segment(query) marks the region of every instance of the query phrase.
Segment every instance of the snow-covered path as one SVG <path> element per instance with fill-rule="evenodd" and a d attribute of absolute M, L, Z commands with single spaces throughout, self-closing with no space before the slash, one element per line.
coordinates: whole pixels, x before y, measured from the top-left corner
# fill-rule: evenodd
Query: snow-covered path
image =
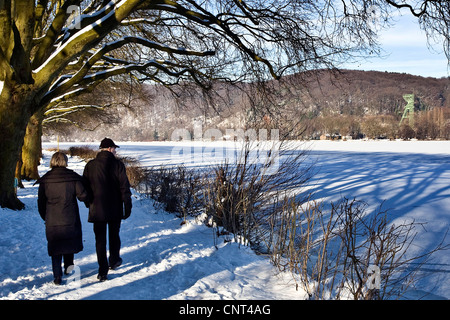
<path fill-rule="evenodd" d="M 217 249 L 214 245 L 213 230 L 191 219 L 188 224 L 180 225 L 181 220 L 173 215 L 155 209 L 152 200 L 142 199 L 135 193 L 133 212 L 131 217 L 122 223 L 121 232 L 123 265 L 116 270 L 110 272 L 108 281 L 100 283 L 97 279 L 97 265 L 92 224 L 87 223 L 87 209 L 80 203 L 80 210 L 83 227 L 84 250 L 75 256 L 75 263 L 79 268 L 80 276 L 62 286 L 55 286 L 52 282 L 51 260 L 47 253 L 44 224 L 37 212 L 37 187 L 27 183 L 25 189 L 19 191 L 19 197 L 26 205 L 26 210 L 17 212 L 0 208 L 0 299 L 272 299 L 303 299 L 302 292 L 296 291 L 288 276 L 276 275 L 276 271 L 266 257 L 258 256 L 247 247 L 219 239 Z M 83 163 L 70 158 L 70 168 L 79 171 L 83 167 Z M 47 170 L 44 164 L 40 169 Z"/>

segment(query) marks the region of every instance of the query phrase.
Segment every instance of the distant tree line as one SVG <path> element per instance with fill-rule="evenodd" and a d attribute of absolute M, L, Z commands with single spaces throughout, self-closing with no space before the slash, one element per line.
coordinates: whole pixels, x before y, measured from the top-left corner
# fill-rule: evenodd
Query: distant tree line
<path fill-rule="evenodd" d="M 390 115 L 370 115 L 366 116 L 344 115 L 319 117 L 307 121 L 307 128 L 303 134 L 303 138 L 316 139 L 325 136 L 330 139 L 340 139 L 345 138 L 359 139 L 363 138 L 374 139 L 410 139 L 414 138 L 422 140 L 435 140 L 437 139 L 450 140 L 450 108 L 444 107 L 421 111 L 416 114 L 413 126 L 407 122 L 400 124 L 400 117 L 394 114 Z"/>
<path fill-rule="evenodd" d="M 199 88 L 187 85 L 174 89 L 156 85 L 128 85 L 117 83 L 109 83 L 80 98 L 84 104 L 103 101 L 103 104 L 114 104 L 114 108 L 90 109 L 69 115 L 57 121 L 44 121 L 44 134 L 46 139 L 55 139 L 58 135 L 61 140 L 74 141 L 97 140 L 104 136 L 113 136 L 119 140 L 141 141 L 170 140 L 172 131 L 178 128 L 192 130 L 194 123 L 200 121 L 204 130 L 212 128 L 221 130 L 251 128 L 279 129 L 282 137 L 289 139 L 318 139 L 325 136 L 332 138 L 342 137 L 381 139 L 450 139 L 450 81 L 445 78 L 440 79 L 419 77 L 406 74 L 377 72 L 352 71 L 348 70 L 333 72 L 325 70 L 316 74 L 304 73 L 293 75 L 281 80 L 268 82 L 261 86 L 257 84 L 246 84 L 232 85 L 216 84 L 215 90 L 206 94 Z M 402 96 L 408 93 L 415 93 L 415 110 L 413 123 L 406 119 L 400 123 L 406 102 Z"/>

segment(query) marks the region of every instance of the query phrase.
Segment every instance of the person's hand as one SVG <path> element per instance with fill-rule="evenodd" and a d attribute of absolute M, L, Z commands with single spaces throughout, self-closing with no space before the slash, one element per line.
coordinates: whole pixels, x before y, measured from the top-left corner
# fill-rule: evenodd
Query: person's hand
<path fill-rule="evenodd" d="M 131 205 L 129 206 L 125 205 L 124 211 L 123 220 L 125 220 L 130 217 L 131 213 Z"/>

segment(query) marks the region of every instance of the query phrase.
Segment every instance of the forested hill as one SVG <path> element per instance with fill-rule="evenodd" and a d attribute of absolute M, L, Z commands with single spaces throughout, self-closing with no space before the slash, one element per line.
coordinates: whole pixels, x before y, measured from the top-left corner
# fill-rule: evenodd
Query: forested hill
<path fill-rule="evenodd" d="M 418 138 L 450 138 L 450 78 L 428 78 L 401 73 L 350 70 L 332 71 L 324 70 L 318 72 L 293 75 L 287 77 L 280 81 L 271 81 L 263 87 L 252 84 L 247 84 L 236 87 L 221 84 L 216 86 L 213 94 L 206 95 L 198 87 L 186 86 L 181 90 L 177 89 L 177 99 L 167 88 L 157 85 L 144 85 L 130 98 L 130 94 L 114 95 L 116 100 L 129 99 L 125 105 L 110 109 L 106 124 L 98 125 L 98 118 L 90 116 L 83 120 L 83 116 L 77 114 L 78 127 L 71 125 L 50 123 L 44 127 L 44 139 L 54 139 L 57 134 L 63 140 L 94 141 L 108 135 L 118 140 L 128 140 L 141 141 L 170 139 L 174 129 L 181 128 L 192 129 L 195 121 L 201 121 L 204 131 L 208 128 L 227 129 L 243 128 L 249 125 L 277 128 L 290 133 L 290 138 L 316 138 L 325 134 L 351 135 L 355 137 L 399 137 L 400 121 L 406 102 L 403 96 L 407 94 L 414 94 L 415 98 L 416 122 L 409 124 L 413 131 L 419 134 Z M 98 101 L 96 91 L 84 99 Z M 434 131 L 430 134 L 427 130 L 431 125 Z M 95 128 L 93 132 L 82 127 Z"/>
<path fill-rule="evenodd" d="M 311 107 L 306 121 L 307 125 L 305 136 L 315 138 L 320 134 L 327 134 L 348 135 L 358 138 L 362 137 L 375 138 L 408 138 L 431 139 L 450 139 L 450 78 L 428 78 L 408 74 L 368 71 L 355 71 L 345 70 L 331 76 L 326 72 L 315 81 L 309 85 L 310 96 L 305 96 L 305 101 L 309 101 Z M 403 96 L 407 94 L 414 94 L 414 117 L 410 124 L 409 119 L 400 123 L 407 102 Z"/>
<path fill-rule="evenodd" d="M 343 70 L 342 72 L 331 75 L 325 71 L 317 82 L 311 82 L 309 86 L 311 91 L 312 97 L 316 105 L 322 109 L 337 111 L 348 114 L 384 114 L 396 112 L 397 108 L 402 107 L 406 104 L 402 96 L 405 94 L 414 94 L 422 103 L 427 105 L 431 108 L 436 107 L 450 107 L 450 82 L 448 78 L 428 78 L 401 73 Z"/>

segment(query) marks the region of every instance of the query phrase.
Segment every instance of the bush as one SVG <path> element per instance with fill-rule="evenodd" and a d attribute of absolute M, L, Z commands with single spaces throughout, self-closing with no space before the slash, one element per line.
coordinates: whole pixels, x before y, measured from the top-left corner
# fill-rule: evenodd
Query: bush
<path fill-rule="evenodd" d="M 398 133 L 399 137 L 405 140 L 409 140 L 415 138 L 416 134 L 416 133 L 412 127 L 407 124 L 402 124 L 400 128 Z"/>
<path fill-rule="evenodd" d="M 127 176 L 130 183 L 130 186 L 139 192 L 143 192 L 146 188 L 147 181 L 150 174 L 150 170 L 148 168 L 142 167 L 138 161 L 134 159 L 131 161 L 126 161 L 130 159 L 128 157 L 123 164 L 125 164 Z"/>
<path fill-rule="evenodd" d="M 245 171 L 245 166 L 241 166 L 233 167 L 226 163 L 214 168 L 213 177 L 214 181 L 207 184 L 206 195 L 204 198 L 204 204 L 207 214 L 212 220 L 216 226 L 220 227 L 236 236 L 241 236 L 247 239 L 250 238 L 251 231 L 254 227 L 255 218 L 255 214 L 264 202 L 262 198 L 264 194 L 262 193 L 263 184 L 258 182 L 252 175 Z"/>
<path fill-rule="evenodd" d="M 271 218 L 271 237 L 268 238 L 272 262 L 282 271 L 289 270 L 299 286 L 313 299 L 350 299 L 361 300 L 398 298 L 416 281 L 415 277 L 421 266 L 435 251 L 445 249 L 439 245 L 434 249 L 419 256 L 407 257 L 406 254 L 416 234 L 414 222 L 404 222 L 395 225 L 388 222 L 387 211 L 379 210 L 371 214 L 366 213 L 367 204 L 360 201 L 344 199 L 332 204 L 329 212 L 324 212 L 322 205 L 313 201 L 301 204 L 292 199 L 284 199 L 283 203 L 284 211 L 275 213 Z"/>
<path fill-rule="evenodd" d="M 254 249 L 262 250 L 261 244 L 267 219 L 275 209 L 273 205 L 274 199 L 283 194 L 299 191 L 311 177 L 311 166 L 304 163 L 306 152 L 295 147 L 282 144 L 262 147 L 256 143 L 248 142 L 243 145 L 240 155 L 233 163 L 224 163 L 214 168 L 211 181 L 206 184 L 206 193 L 203 199 L 207 215 L 211 217 L 215 225 L 233 234 L 236 240 L 250 244 Z"/>
<path fill-rule="evenodd" d="M 200 202 L 202 186 L 204 182 L 200 174 L 192 170 L 188 170 L 183 166 L 177 166 L 179 167 L 155 168 L 148 169 L 145 179 L 142 184 L 143 188 L 141 191 L 160 203 L 165 211 L 176 213 L 180 217 L 195 216 L 201 213 L 201 200 Z"/>
<path fill-rule="evenodd" d="M 71 157 L 76 156 L 86 161 L 88 161 L 95 158 L 98 152 L 98 151 L 95 150 L 88 146 L 82 146 L 76 147 L 78 146 L 71 146 L 67 152 Z"/>

